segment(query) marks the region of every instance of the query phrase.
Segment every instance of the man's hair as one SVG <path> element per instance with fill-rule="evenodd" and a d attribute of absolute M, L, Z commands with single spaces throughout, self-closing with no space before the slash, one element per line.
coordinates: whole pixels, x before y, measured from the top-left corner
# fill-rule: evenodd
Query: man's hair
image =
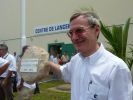
<path fill-rule="evenodd" d="M 84 16 L 84 17 L 88 18 L 88 23 L 92 28 L 96 25 L 99 25 L 100 26 L 99 20 L 99 16 L 93 11 L 78 11 L 74 13 L 70 18 L 70 22 L 74 20 L 75 19 L 80 16 Z"/>
<path fill-rule="evenodd" d="M 0 49 L 7 51 L 8 51 L 8 46 L 5 44 L 0 44 Z"/>

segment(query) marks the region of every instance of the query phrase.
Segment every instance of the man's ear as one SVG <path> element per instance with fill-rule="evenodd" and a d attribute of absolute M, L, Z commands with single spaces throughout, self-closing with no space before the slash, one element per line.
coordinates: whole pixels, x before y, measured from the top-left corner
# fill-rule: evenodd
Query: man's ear
<path fill-rule="evenodd" d="M 99 25 L 94 26 L 96 27 L 95 30 L 96 28 L 96 32 L 100 33 L 100 29 Z"/>
<path fill-rule="evenodd" d="M 98 38 L 100 33 L 100 29 L 99 25 L 96 25 L 95 28 L 96 33 L 97 37 L 98 40 Z"/>

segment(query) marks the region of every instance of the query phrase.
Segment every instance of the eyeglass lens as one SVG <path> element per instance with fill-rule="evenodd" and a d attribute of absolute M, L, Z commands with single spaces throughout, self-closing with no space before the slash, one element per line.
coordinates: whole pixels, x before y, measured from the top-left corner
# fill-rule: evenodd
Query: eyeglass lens
<path fill-rule="evenodd" d="M 71 30 L 68 32 L 68 36 L 71 37 L 72 37 L 75 32 L 76 35 L 80 35 L 86 30 L 84 28 L 80 27 L 81 28 L 77 28 L 73 30 Z"/>

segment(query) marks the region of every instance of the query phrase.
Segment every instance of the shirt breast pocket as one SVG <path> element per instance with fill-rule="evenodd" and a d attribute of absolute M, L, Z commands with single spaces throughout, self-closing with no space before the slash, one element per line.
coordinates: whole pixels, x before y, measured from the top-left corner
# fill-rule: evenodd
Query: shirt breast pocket
<path fill-rule="evenodd" d="M 101 85 L 93 83 L 92 81 L 91 84 L 89 82 L 88 89 L 86 95 L 86 100 L 108 100 L 108 93 L 109 89 Z"/>

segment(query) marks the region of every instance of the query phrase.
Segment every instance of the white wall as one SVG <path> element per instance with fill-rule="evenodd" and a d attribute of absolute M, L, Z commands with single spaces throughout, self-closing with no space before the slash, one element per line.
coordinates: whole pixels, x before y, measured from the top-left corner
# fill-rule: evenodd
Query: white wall
<path fill-rule="evenodd" d="M 44 47 L 46 50 L 47 48 L 48 43 L 54 43 L 55 41 L 69 43 L 70 41 L 66 35 L 67 34 L 62 33 L 50 35 L 44 35 L 36 37 L 31 37 L 34 35 L 33 32 L 33 28 L 34 28 L 41 25 L 44 26 L 48 25 L 61 23 L 70 21 L 69 20 L 69 18 L 74 11 L 83 7 L 93 7 L 99 15 L 102 21 L 108 25 L 119 24 L 124 24 L 128 17 L 129 17 L 133 18 L 133 15 L 132 11 L 133 9 L 133 0 L 26 0 L 26 36 L 32 38 L 27 38 L 27 44 L 32 45 L 38 45 Z M 0 3 L 0 13 L 1 11 L 0 18 L 0 43 L 4 41 L 1 40 L 6 40 L 5 42 L 9 47 L 10 52 L 16 51 L 19 53 L 21 48 L 20 47 L 21 27 L 20 4 L 20 0 L 1 0 Z M 132 24 L 130 28 L 129 39 L 129 43 L 133 43 L 132 39 L 133 35 L 132 34 L 133 30 L 133 26 Z M 104 42 L 104 40 L 102 36 L 100 36 L 100 40 Z M 132 20 L 131 22 L 133 23 L 133 19 Z"/>

